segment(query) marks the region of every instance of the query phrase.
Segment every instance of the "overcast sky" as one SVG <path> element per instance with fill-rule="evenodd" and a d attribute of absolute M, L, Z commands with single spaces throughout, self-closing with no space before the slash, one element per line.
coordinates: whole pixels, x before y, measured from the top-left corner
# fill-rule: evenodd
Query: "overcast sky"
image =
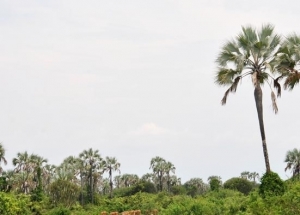
<path fill-rule="evenodd" d="M 36 153 L 48 159 L 49 163 L 57 165 L 70 154 L 76 156 L 85 149 L 98 149 L 102 157 L 113 156 L 121 163 L 121 173 L 126 173 L 142 175 L 149 172 L 150 160 L 157 155 L 173 163 L 176 168 L 176 174 L 184 182 L 194 177 L 201 177 L 205 182 L 210 175 L 220 175 L 224 181 L 232 177 L 239 176 L 242 171 L 264 173 L 265 167 L 251 80 L 246 78 L 238 87 L 236 94 L 230 95 L 226 106 L 221 106 L 220 101 L 226 89 L 213 84 L 216 69 L 215 60 L 223 43 L 237 35 L 243 25 L 252 25 L 259 28 L 264 22 L 273 24 L 277 33 L 284 35 L 294 32 L 299 33 L 300 7 L 299 1 L 266 1 L 224 0 L 182 1 L 160 0 L 142 1 L 138 0 L 114 1 L 21 1 L 0 1 L 0 139 L 6 150 L 6 158 L 9 163 L 4 169 L 13 168 L 11 162 L 18 152 Z M 299 126 L 300 90 L 298 85 L 293 92 L 284 91 L 278 102 L 279 112 L 276 116 L 272 110 L 269 87 L 264 88 L 264 109 L 265 125 L 271 168 L 285 180 L 292 174 L 284 171 L 285 166 L 284 159 L 287 151 L 299 147 Z"/>

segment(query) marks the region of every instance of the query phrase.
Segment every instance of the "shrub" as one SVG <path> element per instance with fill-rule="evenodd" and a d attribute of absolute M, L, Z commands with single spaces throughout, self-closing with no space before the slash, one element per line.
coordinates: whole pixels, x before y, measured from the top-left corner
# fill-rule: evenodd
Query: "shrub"
<path fill-rule="evenodd" d="M 239 178 L 235 177 L 236 178 L 232 178 L 226 181 L 223 186 L 225 187 L 223 188 L 229 189 L 236 190 L 246 195 L 250 194 L 249 193 L 253 188 L 253 183 L 252 183 L 248 180 L 243 178 Z"/>
<path fill-rule="evenodd" d="M 271 172 L 267 173 L 265 173 L 261 179 L 261 184 L 259 187 L 259 194 L 264 198 L 268 196 L 278 196 L 283 195 L 285 191 L 285 187 L 284 183 L 280 178 L 277 173 Z"/>

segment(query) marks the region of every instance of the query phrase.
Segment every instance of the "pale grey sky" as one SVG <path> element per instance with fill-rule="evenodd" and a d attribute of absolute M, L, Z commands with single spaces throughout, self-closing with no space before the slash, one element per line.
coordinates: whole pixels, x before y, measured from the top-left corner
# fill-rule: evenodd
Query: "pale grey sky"
<path fill-rule="evenodd" d="M 164 0 L 142 1 L 135 0 L 119 1 L 20 1 L 7 1 L 0 2 L 0 138 L 6 149 L 6 157 L 10 163 L 18 152 L 36 153 L 49 159 L 49 163 L 58 164 L 69 155 L 77 155 L 82 151 L 89 148 L 98 149 L 103 157 L 108 156 L 115 156 L 121 164 L 121 173 L 134 173 L 141 176 L 149 171 L 151 157 L 160 156 L 173 163 L 176 168 L 176 174 L 184 182 L 193 177 L 201 177 L 205 182 L 210 175 L 219 175 L 225 180 L 238 175 L 243 171 L 255 171 L 262 174 L 265 168 L 251 80 L 246 78 L 238 88 L 236 95 L 230 95 L 226 107 L 220 105 L 220 101 L 226 89 L 214 85 L 215 60 L 222 44 L 239 33 L 242 25 L 252 25 L 258 27 L 265 23 L 274 23 L 276 32 L 284 35 L 294 32 L 299 33 L 300 5 L 299 1 L 247 1 L 243 0 L 195 1 L 178 1 Z M 285 179 L 292 174 L 284 172 L 284 158 L 287 151 L 299 146 L 299 123 L 297 111 L 300 107 L 300 90 L 298 86 L 293 92 L 284 91 L 278 101 L 279 111 L 278 115 L 273 114 L 271 106 L 270 91 L 266 86 L 264 93 L 265 122 L 271 169 Z M 11 163 L 3 169 L 12 168 Z"/>

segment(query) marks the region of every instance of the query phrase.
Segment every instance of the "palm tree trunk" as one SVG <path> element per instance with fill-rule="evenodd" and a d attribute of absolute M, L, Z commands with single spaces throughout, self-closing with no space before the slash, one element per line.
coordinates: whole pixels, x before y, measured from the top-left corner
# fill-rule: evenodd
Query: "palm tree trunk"
<path fill-rule="evenodd" d="M 112 170 L 110 167 L 109 172 L 110 183 L 109 181 L 110 188 L 110 198 L 112 198 L 112 191 L 113 187 L 112 178 Z"/>
<path fill-rule="evenodd" d="M 263 151 L 265 162 L 266 167 L 266 171 L 267 173 L 271 172 L 269 161 L 268 153 L 267 148 L 265 133 L 264 129 L 263 114 L 262 95 L 262 91 L 259 83 L 257 83 L 255 87 L 254 94 L 256 105 L 258 117 L 260 129 L 261 134 Z"/>
<path fill-rule="evenodd" d="M 93 205 L 93 180 L 92 171 L 92 167 L 91 165 L 90 172 L 90 194 L 91 202 Z"/>
<path fill-rule="evenodd" d="M 80 176 L 81 190 L 81 204 L 83 207 L 84 202 L 83 204 L 83 177 L 82 173 L 83 175 L 82 170 L 80 170 Z"/>

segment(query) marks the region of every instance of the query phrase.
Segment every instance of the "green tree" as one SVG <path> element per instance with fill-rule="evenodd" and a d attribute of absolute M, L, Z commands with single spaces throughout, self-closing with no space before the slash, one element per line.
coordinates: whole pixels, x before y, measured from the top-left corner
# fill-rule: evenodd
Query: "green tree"
<path fill-rule="evenodd" d="M 300 179 L 300 150 L 299 150 L 295 148 L 293 150 L 289 150 L 286 154 L 286 156 L 284 162 L 288 163 L 287 164 L 285 171 L 291 169 L 292 171 L 293 177 L 298 177 L 296 178 Z"/>
<path fill-rule="evenodd" d="M 213 191 L 218 191 L 222 185 L 222 181 L 220 176 L 211 176 L 208 178 L 209 186 L 210 184 L 210 189 Z"/>
<path fill-rule="evenodd" d="M 235 177 L 228 180 L 223 184 L 224 188 L 229 189 L 236 190 L 246 195 L 250 194 L 249 193 L 253 188 L 253 183 L 252 183 L 248 180 L 244 178 L 241 178 Z"/>
<path fill-rule="evenodd" d="M 50 186 L 50 200 L 51 202 L 54 206 L 63 205 L 68 208 L 72 207 L 71 206 L 76 204 L 80 191 L 80 187 L 77 185 L 67 180 L 58 179 L 57 181 L 53 182 Z"/>
<path fill-rule="evenodd" d="M 103 163 L 103 170 L 104 172 L 108 172 L 109 173 L 109 177 L 110 193 L 110 197 L 112 197 L 113 183 L 112 176 L 112 172 L 115 171 L 116 171 L 120 173 L 120 164 L 115 157 L 106 157 L 106 158 Z"/>
<path fill-rule="evenodd" d="M 187 194 L 192 196 L 193 197 L 197 195 L 203 194 L 203 193 L 207 191 L 207 186 L 203 181 L 201 178 L 191 178 L 190 180 L 184 183 L 184 186 L 187 191 Z"/>
<path fill-rule="evenodd" d="M 233 40 L 228 42 L 223 46 L 219 55 L 216 61 L 218 65 L 218 71 L 215 80 L 218 85 L 231 85 L 225 94 L 221 102 L 223 106 L 226 103 L 229 92 L 235 92 L 237 88 L 239 81 L 245 77 L 251 74 L 254 87 L 254 95 L 257 111 L 262 142 L 262 145 L 266 169 L 267 173 L 271 171 L 264 127 L 263 116 L 262 91 L 261 85 L 267 82 L 273 81 L 275 90 L 277 88 L 277 96 L 280 96 L 281 89 L 277 78 L 272 78 L 272 73 L 276 71 L 273 69 L 280 64 L 278 60 L 276 60 L 276 52 L 280 44 L 281 40 L 280 36 L 274 33 L 274 27 L 269 24 L 261 26 L 263 27 L 258 30 L 250 26 L 246 27 L 242 27 L 242 32 Z M 272 105 L 276 114 L 278 110 L 276 102 L 276 97 L 272 89 L 271 90 Z"/>

